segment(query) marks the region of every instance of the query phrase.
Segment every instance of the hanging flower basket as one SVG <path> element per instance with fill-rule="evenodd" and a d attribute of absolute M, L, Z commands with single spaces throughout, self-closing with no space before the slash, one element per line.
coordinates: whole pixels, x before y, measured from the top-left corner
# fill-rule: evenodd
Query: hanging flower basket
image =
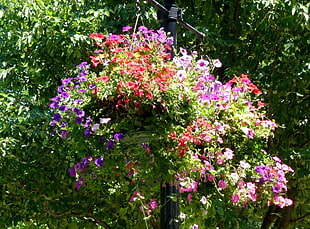
<path fill-rule="evenodd" d="M 221 199 L 231 205 L 245 206 L 249 202 L 264 202 L 282 207 L 291 205 L 292 201 L 285 198 L 286 184 L 285 173 L 294 171 L 276 157 L 272 157 L 262 148 L 278 125 L 267 119 L 264 113 L 264 104 L 257 99 L 261 92 L 246 75 L 242 75 L 225 84 L 218 81 L 211 73 L 214 68 L 222 66 L 220 61 L 199 56 L 196 52 L 189 53 L 183 48 L 171 62 L 168 51 L 173 41 L 161 30 L 153 31 L 141 26 L 137 33 L 122 35 L 106 35 L 94 33 L 90 35 L 97 47 L 89 61 L 81 63 L 78 67 L 76 76 L 62 80 L 62 84 L 58 89 L 58 95 L 52 99 L 50 106 L 55 112 L 50 125 L 54 127 L 55 133 L 63 138 L 83 140 L 93 149 L 92 155 L 86 155 L 70 169 L 70 175 L 76 179 L 76 189 L 91 187 L 98 176 L 106 182 L 117 177 L 121 188 L 123 181 L 131 181 L 133 192 L 129 202 L 139 201 L 140 209 L 149 215 L 155 214 L 158 205 L 156 201 L 159 182 L 167 180 L 177 180 L 180 188 L 182 213 L 180 219 L 186 221 L 184 216 L 189 212 L 194 201 L 201 205 L 203 219 L 210 216 L 204 212 L 211 211 L 213 205 L 212 198 Z M 130 27 L 125 27 L 124 32 L 130 31 Z"/>

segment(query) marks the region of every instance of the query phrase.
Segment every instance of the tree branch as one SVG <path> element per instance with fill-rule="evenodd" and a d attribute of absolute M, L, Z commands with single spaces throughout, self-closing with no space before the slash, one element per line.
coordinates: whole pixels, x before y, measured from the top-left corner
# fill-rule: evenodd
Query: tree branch
<path fill-rule="evenodd" d="M 45 210 L 48 214 L 53 216 L 56 217 L 61 217 L 66 215 L 70 215 L 72 214 L 72 210 L 75 208 L 72 208 L 61 213 L 55 213 L 49 209 L 48 202 L 44 202 L 44 206 Z M 81 214 L 80 212 L 79 214 Z"/>
<path fill-rule="evenodd" d="M 307 213 L 307 214 L 301 217 L 294 220 L 291 220 L 291 223 L 296 223 L 306 219 L 306 218 L 310 217 L 310 213 Z"/>
<path fill-rule="evenodd" d="M 61 213 L 56 213 L 50 210 L 48 204 L 48 202 L 45 202 L 44 205 L 45 211 L 50 215 L 56 217 L 61 217 L 66 215 L 71 216 L 77 217 L 82 219 L 83 220 L 88 221 L 88 222 L 97 224 L 104 227 L 106 229 L 110 229 L 112 228 L 105 223 L 105 222 L 98 218 L 94 217 L 93 213 L 89 213 L 83 214 L 85 213 L 79 213 L 73 212 L 71 211 L 75 208 L 72 208 Z"/>

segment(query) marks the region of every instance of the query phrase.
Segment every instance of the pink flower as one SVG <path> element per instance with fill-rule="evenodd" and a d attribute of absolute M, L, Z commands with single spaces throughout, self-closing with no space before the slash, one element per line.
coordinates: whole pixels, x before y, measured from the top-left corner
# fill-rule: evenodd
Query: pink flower
<path fill-rule="evenodd" d="M 224 158 L 220 157 L 218 158 L 217 158 L 216 162 L 218 162 L 216 163 L 220 165 L 224 163 Z"/>
<path fill-rule="evenodd" d="M 279 157 L 275 156 L 273 156 L 272 159 L 277 162 L 281 163 L 281 159 Z"/>
<path fill-rule="evenodd" d="M 286 206 L 289 206 L 293 204 L 293 201 L 291 199 L 285 198 L 282 196 L 275 196 L 274 199 L 274 204 L 278 205 L 281 209 L 282 208 Z"/>
<path fill-rule="evenodd" d="M 238 194 L 236 194 L 232 196 L 231 201 L 237 203 L 239 202 L 240 198 Z"/>
<path fill-rule="evenodd" d="M 122 31 L 125 32 L 129 31 L 132 27 L 130 26 L 126 26 L 122 28 Z"/>
<path fill-rule="evenodd" d="M 239 180 L 238 185 L 239 188 L 242 188 L 244 186 L 245 182 L 243 180 Z"/>
<path fill-rule="evenodd" d="M 149 202 L 149 206 L 151 210 L 155 210 L 158 206 L 157 201 L 156 203 L 156 199 L 153 199 Z"/>
<path fill-rule="evenodd" d="M 230 148 L 225 148 L 224 156 L 225 156 L 227 160 L 232 160 L 233 158 L 233 150 L 229 149 Z"/>
<path fill-rule="evenodd" d="M 200 200 L 203 205 L 205 205 L 207 202 L 207 198 L 204 196 L 202 196 L 201 200 Z"/>
<path fill-rule="evenodd" d="M 132 202 L 140 198 L 144 198 L 139 192 L 135 191 L 133 195 L 131 196 L 130 201 L 131 202 Z"/>
<path fill-rule="evenodd" d="M 186 214 L 182 213 L 180 213 L 180 216 L 179 216 L 181 220 L 184 220 L 186 218 Z"/>
<path fill-rule="evenodd" d="M 238 173 L 231 173 L 230 177 L 232 178 L 233 183 L 236 183 L 238 181 L 239 177 Z"/>
<path fill-rule="evenodd" d="M 225 181 L 221 180 L 219 180 L 218 184 L 219 188 L 224 189 L 227 187 L 227 183 Z"/>
<path fill-rule="evenodd" d="M 198 229 L 200 227 L 196 224 L 195 224 L 191 226 L 191 229 Z"/>
<path fill-rule="evenodd" d="M 191 202 L 192 194 L 190 192 L 187 197 L 188 203 L 189 205 Z"/>
<path fill-rule="evenodd" d="M 214 182 L 215 176 L 213 174 L 208 174 L 208 181 L 212 182 L 213 180 Z"/>
<path fill-rule="evenodd" d="M 256 190 L 256 188 L 257 188 L 255 184 L 251 182 L 247 182 L 247 187 L 248 191 L 250 194 L 254 194 Z"/>
<path fill-rule="evenodd" d="M 219 59 L 215 59 L 213 63 L 214 67 L 218 68 L 222 67 L 222 64 L 220 60 Z"/>

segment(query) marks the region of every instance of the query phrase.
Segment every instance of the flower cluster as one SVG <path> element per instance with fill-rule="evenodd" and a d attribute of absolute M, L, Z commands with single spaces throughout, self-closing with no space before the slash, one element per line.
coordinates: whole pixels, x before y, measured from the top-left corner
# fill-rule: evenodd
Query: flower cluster
<path fill-rule="evenodd" d="M 73 167 L 70 168 L 69 172 L 71 177 L 77 177 L 78 180 L 77 181 L 75 184 L 76 189 L 79 190 L 84 183 L 85 185 L 85 177 L 81 174 L 86 174 L 87 166 L 88 165 L 94 164 L 99 167 L 103 166 L 104 160 L 104 156 L 101 156 L 95 160 L 93 156 L 88 156 L 84 158 L 83 157 L 80 163 L 76 163 Z M 88 172 L 88 177 L 95 179 L 97 178 L 95 173 L 91 172 L 89 174 Z"/>
<path fill-rule="evenodd" d="M 236 192 L 232 196 L 231 201 L 235 203 L 240 203 L 246 204 L 248 200 L 255 202 L 259 197 L 262 193 L 269 194 L 268 205 L 275 204 L 281 207 L 288 206 L 292 204 L 292 200 L 288 199 L 283 196 L 287 190 L 287 181 L 284 175 L 289 172 L 295 172 L 288 165 L 282 164 L 280 159 L 277 157 L 273 157 L 273 159 L 268 166 L 264 165 L 256 166 L 255 169 L 256 174 L 253 175 L 252 179 L 246 182 L 243 180 L 244 176 L 244 172 L 237 174 L 239 173 L 230 174 L 235 183 L 238 187 Z M 249 169 L 248 165 L 245 169 Z"/>
<path fill-rule="evenodd" d="M 141 211 L 150 215 L 159 208 L 155 197 L 158 183 L 163 181 L 176 182 L 179 188 L 182 207 L 189 206 L 196 201 L 202 206 L 204 218 L 208 216 L 214 196 L 218 195 L 229 203 L 243 206 L 250 201 L 268 200 L 268 204 L 274 204 L 284 207 L 293 203 L 285 197 L 287 172 L 294 172 L 291 168 L 281 162 L 279 158 L 271 158 L 262 148 L 277 126 L 274 122 L 266 118 L 264 111 L 264 103 L 256 98 L 262 93 L 252 81 L 244 74 L 226 83 L 219 82 L 211 73 L 214 68 L 221 67 L 221 61 L 199 56 L 197 52 L 188 53 L 184 48 L 169 62 L 170 54 L 166 52 L 170 47 L 172 40 L 161 30 L 153 31 L 141 26 L 138 33 L 123 35 L 93 33 L 90 36 L 97 48 L 90 58 L 90 62 L 82 62 L 77 69 L 77 76 L 62 80 L 62 84 L 57 91 L 58 95 L 52 99 L 49 107 L 55 111 L 50 124 L 60 137 L 81 140 L 81 135 L 93 151 L 91 156 L 84 155 L 83 159 L 69 170 L 71 176 L 76 178 L 76 186 L 78 190 L 87 183 L 87 179 L 94 179 L 100 174 L 100 179 L 111 179 L 111 172 L 115 171 L 119 188 L 131 185 L 133 194 L 128 202 L 139 200 Z M 188 220 L 184 212 L 181 218 L 184 222 Z M 194 228 L 198 228 L 198 224 L 189 223 Z M 130 31 L 130 27 L 125 27 L 123 31 Z M 96 174 L 91 170 L 96 168 Z"/>

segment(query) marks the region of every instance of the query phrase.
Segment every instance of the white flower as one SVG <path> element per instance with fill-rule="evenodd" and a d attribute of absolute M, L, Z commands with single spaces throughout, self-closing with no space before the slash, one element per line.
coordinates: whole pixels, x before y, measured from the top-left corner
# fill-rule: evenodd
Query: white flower
<path fill-rule="evenodd" d="M 250 164 L 244 161 L 240 161 L 240 166 L 245 169 L 252 167 L 250 165 Z"/>
<path fill-rule="evenodd" d="M 213 65 L 217 68 L 223 67 L 222 66 L 222 64 L 220 60 L 219 59 L 216 59 L 213 61 Z"/>

